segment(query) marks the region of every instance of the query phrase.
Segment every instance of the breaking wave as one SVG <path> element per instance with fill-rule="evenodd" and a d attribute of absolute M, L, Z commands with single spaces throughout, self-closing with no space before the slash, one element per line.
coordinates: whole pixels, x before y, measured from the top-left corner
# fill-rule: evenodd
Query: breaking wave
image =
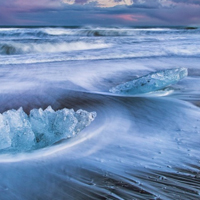
<path fill-rule="evenodd" d="M 176 32 L 188 32 L 188 33 L 192 31 L 195 32 L 199 32 L 199 29 L 197 28 L 193 29 L 181 28 L 152 28 L 148 27 L 140 28 L 128 28 L 115 27 L 111 28 L 107 27 L 84 27 L 80 28 L 76 28 L 72 29 L 64 28 L 47 28 L 41 29 L 41 33 L 42 32 L 49 35 L 67 35 L 72 36 L 70 35 L 81 36 L 128 36 L 142 35 L 157 34 L 163 34 Z"/>
<path fill-rule="evenodd" d="M 0 28 L 0 34 L 1 38 L 12 38 L 10 39 L 17 38 L 41 38 L 46 37 L 49 35 L 43 31 L 41 30 L 43 29 L 34 29 L 22 28 L 24 29 L 18 28 Z"/>
<path fill-rule="evenodd" d="M 18 54 L 37 53 L 45 53 L 64 52 L 80 50 L 85 50 L 96 49 L 107 48 L 111 46 L 111 44 L 107 44 L 99 42 L 94 43 L 78 41 L 79 42 L 59 42 L 53 43 L 49 42 L 43 43 L 32 43 L 12 42 L 9 43 L 9 42 L 1 44 L 0 42 L 0 54 L 3 55 L 13 55 Z"/>
<path fill-rule="evenodd" d="M 86 29 L 82 29 L 75 32 L 74 33 L 74 34 L 86 36 L 97 36 L 95 37 L 102 36 L 113 36 L 117 37 L 122 36 L 135 36 L 142 33 L 143 34 L 155 33 L 157 34 L 159 32 L 164 33 L 168 31 L 172 31 L 171 29 L 153 28 L 146 29 L 134 28 L 122 28 L 124 29 L 116 28 L 90 28 Z"/>

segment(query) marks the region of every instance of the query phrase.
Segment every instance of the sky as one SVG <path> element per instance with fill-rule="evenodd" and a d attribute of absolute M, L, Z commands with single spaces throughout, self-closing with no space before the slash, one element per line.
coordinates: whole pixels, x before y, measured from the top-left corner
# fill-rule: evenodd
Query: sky
<path fill-rule="evenodd" d="M 56 26 L 70 26 L 93 25 L 99 25 L 110 26 L 114 25 L 125 26 L 200 26 L 200 0 L 0 0 L 0 25 L 3 26 Z"/>

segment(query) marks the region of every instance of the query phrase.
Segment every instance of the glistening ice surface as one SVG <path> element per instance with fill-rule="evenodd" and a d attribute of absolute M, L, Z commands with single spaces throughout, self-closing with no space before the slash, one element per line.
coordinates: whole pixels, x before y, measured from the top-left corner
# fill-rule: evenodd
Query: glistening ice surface
<path fill-rule="evenodd" d="M 92 122 L 96 116 L 95 112 L 88 113 L 88 112 L 80 109 L 76 112 L 72 109 L 65 108 L 61 110 L 55 111 L 49 106 L 46 110 L 39 109 L 35 109 L 31 110 L 29 116 L 24 112 L 22 108 L 16 110 L 12 109 L 7 111 L 0 115 L 0 123 L 1 127 L 0 132 L 1 137 L 0 138 L 1 141 L 0 146 L 0 150 L 5 150 L 2 152 L 11 151 L 26 151 L 40 148 L 52 145 L 53 144 L 64 139 L 70 138 L 74 136 L 82 130 Z"/>
<path fill-rule="evenodd" d="M 131 95 L 136 94 L 147 93 L 162 89 L 167 86 L 174 84 L 188 75 L 188 72 L 186 68 L 180 68 L 176 69 L 170 69 L 149 74 L 138 78 L 133 80 L 119 85 L 110 89 L 109 91 L 113 93 L 120 94 L 124 94 Z"/>
<path fill-rule="evenodd" d="M 0 114 L 21 107 L 29 115 L 31 109 L 45 109 L 50 105 L 54 111 L 61 110 L 65 108 L 77 110 L 82 109 L 89 112 L 95 111 L 98 115 L 91 124 L 74 137 L 43 148 L 24 153 L 0 153 L 0 200 L 48 200 L 52 199 L 61 200 L 92 200 L 96 199 L 127 200 L 149 200 L 153 199 L 170 200 L 196 200 L 200 198 L 200 87 L 200 47 L 200 29 L 168 28 L 158 28 L 144 29 L 128 28 L 78 27 L 76 28 L 12 28 L 0 29 L 0 106 Z M 141 94 L 129 95 L 110 93 L 109 89 L 121 84 L 155 72 L 182 68 L 188 68 L 188 75 L 180 81 L 162 90 L 162 94 L 157 91 L 150 94 Z"/>

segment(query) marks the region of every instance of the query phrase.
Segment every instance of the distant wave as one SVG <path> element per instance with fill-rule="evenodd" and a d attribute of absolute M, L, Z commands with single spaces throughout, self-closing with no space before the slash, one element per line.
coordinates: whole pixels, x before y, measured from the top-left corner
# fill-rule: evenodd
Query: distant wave
<path fill-rule="evenodd" d="M 156 33 L 161 32 L 165 32 L 174 31 L 173 29 L 165 28 L 147 28 L 149 29 L 141 28 L 111 28 L 95 27 L 97 28 L 91 27 L 84 27 L 86 28 L 74 29 L 55 28 L 48 28 L 42 29 L 43 32 L 49 35 L 67 35 L 86 36 L 92 36 L 96 37 L 101 36 L 132 36 L 140 34 L 143 32 L 143 34 Z"/>
<path fill-rule="evenodd" d="M 48 36 L 48 34 L 43 31 L 41 30 L 43 29 L 32 29 L 22 28 L 24 29 L 18 28 L 0 28 L 0 36 L 3 38 L 24 38 L 28 37 L 28 38 L 32 37 L 41 38 Z"/>
<path fill-rule="evenodd" d="M 199 29 L 169 28 L 125 28 L 115 27 L 111 28 L 99 27 L 60 28 L 41 27 L 39 28 L 0 28 L 0 64 L 12 64 L 33 63 L 56 62 L 63 61 L 86 60 L 100 60 L 107 59 L 105 60 L 120 59 L 131 59 L 155 57 L 155 58 L 162 57 L 200 57 L 200 52 L 198 45 Z M 195 39 L 195 45 L 191 40 L 191 39 Z"/>
<path fill-rule="evenodd" d="M 14 42 L 0 43 L 0 54 L 3 55 L 13 55 L 17 54 L 36 53 L 48 53 L 61 52 L 65 52 L 79 50 L 99 49 L 103 48 L 107 48 L 111 46 L 111 44 L 107 44 L 100 42 L 92 43 L 79 41 L 77 42 L 60 42 L 52 43 L 48 42 L 44 43 L 30 43 Z"/>
<path fill-rule="evenodd" d="M 91 36 L 95 37 L 102 36 L 134 36 L 140 34 L 146 35 L 153 34 L 162 34 L 175 32 L 179 31 L 180 32 L 199 32 L 199 29 L 195 28 L 116 28 L 94 27 L 83 27 L 81 28 L 29 28 L 0 28 L 0 36 L 3 37 L 22 37 L 24 38 L 29 37 L 40 38 L 47 37 L 64 36 L 68 35 L 69 36 Z"/>
<path fill-rule="evenodd" d="M 1 55 L 0 60 L 0 64 L 26 64 L 39 63 L 52 62 L 73 61 L 94 60 L 103 60 L 124 59 L 133 59 L 150 58 L 169 57 L 167 56 L 174 57 L 191 57 L 195 58 L 200 56 L 200 52 L 197 52 L 194 56 L 192 52 L 187 51 L 178 53 L 177 51 L 175 52 L 170 52 L 172 51 L 166 52 L 162 51 L 158 52 L 140 52 L 124 54 L 111 53 L 106 55 L 88 55 L 90 54 L 84 55 L 78 55 L 80 54 L 73 55 L 59 54 L 61 55 L 55 54 L 40 54 L 39 50 L 37 56 L 33 56 L 33 54 L 26 54 L 26 57 L 22 57 L 20 56 L 21 54 L 12 55 L 12 57 L 7 58 L 7 56 L 5 56 Z M 55 52 L 58 52 L 56 48 L 57 47 L 54 48 Z M 46 51 L 50 53 L 54 51 Z"/>
<path fill-rule="evenodd" d="M 49 35 L 57 35 L 55 36 L 60 35 L 74 35 L 75 32 L 77 32 L 77 30 L 71 29 L 57 28 L 44 28 L 46 29 L 42 29 L 42 33 L 43 32 Z"/>

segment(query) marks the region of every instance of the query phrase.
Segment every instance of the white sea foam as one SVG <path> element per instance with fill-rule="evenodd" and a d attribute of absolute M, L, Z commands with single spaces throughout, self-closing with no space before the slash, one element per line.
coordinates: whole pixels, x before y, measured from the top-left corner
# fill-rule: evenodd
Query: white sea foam
<path fill-rule="evenodd" d="M 21 30 L 17 28 L 0 28 L 0 32 L 4 32 L 4 31 L 8 32 L 12 31 Z"/>
<path fill-rule="evenodd" d="M 62 35 L 72 35 L 76 32 L 74 30 L 76 29 L 71 29 L 57 28 L 45 28 L 47 29 L 42 29 L 42 31 L 50 35 L 59 35 L 57 36 Z"/>

